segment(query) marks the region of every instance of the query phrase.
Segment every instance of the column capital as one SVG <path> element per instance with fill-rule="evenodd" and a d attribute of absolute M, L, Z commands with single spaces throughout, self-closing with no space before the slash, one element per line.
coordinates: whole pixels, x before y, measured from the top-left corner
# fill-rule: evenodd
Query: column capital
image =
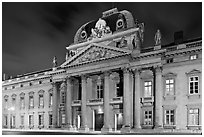
<path fill-rule="evenodd" d="M 133 74 L 137 75 L 141 74 L 142 70 L 141 68 L 135 68 L 133 69 L 132 70 Z"/>
<path fill-rule="evenodd" d="M 153 67 L 155 71 L 155 73 L 161 73 L 163 68 L 161 67 L 163 66 L 158 65 Z"/>
<path fill-rule="evenodd" d="M 105 77 L 109 76 L 113 73 L 110 71 L 104 71 L 103 73 Z"/>
<path fill-rule="evenodd" d="M 124 74 L 130 73 L 131 69 L 128 67 L 123 67 L 122 70 Z"/>
<path fill-rule="evenodd" d="M 88 76 L 89 75 L 83 74 L 81 75 L 80 75 L 82 80 L 87 80 Z"/>

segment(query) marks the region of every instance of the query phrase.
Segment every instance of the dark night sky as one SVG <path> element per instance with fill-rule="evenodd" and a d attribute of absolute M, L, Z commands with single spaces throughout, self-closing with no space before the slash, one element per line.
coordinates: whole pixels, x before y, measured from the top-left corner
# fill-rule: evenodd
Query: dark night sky
<path fill-rule="evenodd" d="M 73 43 L 74 36 L 79 27 L 89 21 L 97 19 L 102 16 L 102 12 L 110 9 L 113 7 L 113 3 L 58 3 L 24 3 L 20 2 L 14 3 L 7 3 L 3 2 L 2 7 L 2 72 L 8 75 L 17 76 L 15 75 L 46 69 L 52 67 L 52 62 L 53 56 L 57 56 L 58 64 L 59 65 L 63 63 L 65 59 L 65 55 L 66 51 L 65 47 L 69 44 Z M 162 34 L 162 44 L 167 44 L 173 42 L 173 35 L 175 31 L 184 30 L 184 39 L 190 39 L 200 37 L 202 36 L 202 3 L 135 3 L 126 3 L 114 3 L 114 6 L 118 8 L 119 11 L 126 9 L 132 13 L 135 19 L 145 23 L 145 41 L 144 46 L 150 46 L 154 44 L 154 35 L 157 29 L 160 29 Z"/>

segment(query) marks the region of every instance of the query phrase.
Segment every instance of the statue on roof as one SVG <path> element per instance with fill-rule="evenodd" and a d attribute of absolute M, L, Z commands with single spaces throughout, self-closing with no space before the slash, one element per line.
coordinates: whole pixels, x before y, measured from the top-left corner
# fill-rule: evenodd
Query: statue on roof
<path fill-rule="evenodd" d="M 155 39 L 155 45 L 161 45 L 161 33 L 159 29 L 158 29 L 155 35 L 154 41 Z"/>
<path fill-rule="evenodd" d="M 54 56 L 53 61 L 53 67 L 56 67 L 57 65 L 57 60 L 56 56 Z"/>

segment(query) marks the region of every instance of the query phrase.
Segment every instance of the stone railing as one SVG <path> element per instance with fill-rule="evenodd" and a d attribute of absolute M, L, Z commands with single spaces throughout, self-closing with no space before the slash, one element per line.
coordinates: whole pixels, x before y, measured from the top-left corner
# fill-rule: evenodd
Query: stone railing
<path fill-rule="evenodd" d="M 145 97 L 141 98 L 141 102 L 144 103 L 153 103 L 154 101 L 154 96 L 150 96 L 152 97 Z"/>
<path fill-rule="evenodd" d="M 187 44 L 186 45 L 187 48 L 195 47 L 200 46 L 202 45 L 202 41 L 197 41 L 199 42 L 195 42 Z"/>
<path fill-rule="evenodd" d="M 80 106 L 81 104 L 81 100 L 73 100 L 72 102 L 72 106 Z"/>
<path fill-rule="evenodd" d="M 95 98 L 97 99 L 92 99 L 88 100 L 87 105 L 94 105 L 103 104 L 103 98 Z"/>

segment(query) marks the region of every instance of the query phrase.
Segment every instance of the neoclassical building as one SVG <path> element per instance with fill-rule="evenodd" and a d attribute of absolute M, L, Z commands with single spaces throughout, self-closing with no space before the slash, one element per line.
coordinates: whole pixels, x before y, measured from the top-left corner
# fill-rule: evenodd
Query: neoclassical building
<path fill-rule="evenodd" d="M 102 17 L 94 21 L 88 22 L 79 28 L 74 38 L 74 43 L 67 47 L 66 61 L 57 66 L 57 58 L 53 58 L 53 67 L 49 69 L 21 75 L 15 78 L 3 81 L 2 92 L 2 128 L 30 129 L 55 129 L 87 131 L 98 130 L 105 132 L 120 130 L 124 133 L 134 129 L 166 129 L 201 130 L 202 96 L 202 39 L 200 38 L 183 41 L 181 33 L 175 33 L 175 41 L 167 45 L 161 45 L 162 38 L 159 29 L 155 35 L 155 43 L 148 47 L 143 44 L 144 30 L 144 23 L 140 23 L 134 19 L 131 13 L 125 10 L 119 12 L 116 8 L 103 12 Z"/>

